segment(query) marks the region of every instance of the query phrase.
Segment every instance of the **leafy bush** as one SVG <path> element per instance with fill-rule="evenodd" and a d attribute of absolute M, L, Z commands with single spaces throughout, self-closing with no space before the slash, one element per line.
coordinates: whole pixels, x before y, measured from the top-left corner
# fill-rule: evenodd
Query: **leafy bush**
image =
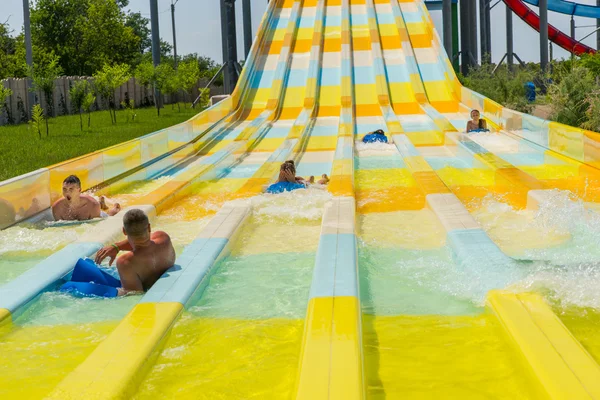
<path fill-rule="evenodd" d="M 534 106 L 526 100 L 526 90 L 525 86 L 527 82 L 534 81 L 539 74 L 538 69 L 534 66 L 528 66 L 520 68 L 512 74 L 507 68 L 500 68 L 493 74 L 494 65 L 488 64 L 483 65 L 471 71 L 469 75 L 465 77 L 459 74 L 459 78 L 463 85 L 509 108 L 524 112 L 531 112 Z"/>
<path fill-rule="evenodd" d="M 574 66 L 571 71 L 562 75 L 560 81 L 551 84 L 549 88 L 548 95 L 551 102 L 552 111 L 551 118 L 558 122 L 577 127 L 581 127 L 588 122 L 589 111 L 593 102 L 594 93 L 597 92 L 597 86 L 594 78 L 592 74 L 587 68 L 580 66 Z M 595 97 L 599 96 L 596 93 Z"/>
<path fill-rule="evenodd" d="M 32 128 L 38 133 L 40 140 L 41 138 L 41 131 L 40 127 L 41 125 L 44 121 L 44 111 L 40 105 L 39 104 L 35 104 L 32 108 L 31 118 L 31 122 Z M 47 131 L 46 129 L 47 137 L 48 135 L 48 128 L 46 124 Z"/>
<path fill-rule="evenodd" d="M 5 103 L 6 99 L 12 95 L 13 93 L 11 89 L 7 88 L 0 84 L 0 106 L 6 108 L 6 111 L 8 111 L 8 107 L 5 107 Z M 2 110 L 0 107 L 0 110 L 0 115 L 1 117 Z"/>

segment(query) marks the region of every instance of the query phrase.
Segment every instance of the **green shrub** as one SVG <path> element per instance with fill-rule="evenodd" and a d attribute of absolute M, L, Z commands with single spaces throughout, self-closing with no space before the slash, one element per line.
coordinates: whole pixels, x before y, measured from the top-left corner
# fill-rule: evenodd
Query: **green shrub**
<path fill-rule="evenodd" d="M 552 110 L 551 119 L 558 122 L 577 127 L 581 127 L 588 122 L 591 96 L 597 91 L 597 86 L 594 78 L 592 74 L 587 68 L 575 65 L 570 72 L 568 72 L 561 76 L 560 81 L 551 84 L 549 88 L 548 95 L 551 102 L 551 108 Z"/>
<path fill-rule="evenodd" d="M 32 108 L 31 119 L 31 125 L 34 130 L 38 133 L 40 140 L 41 138 L 41 131 L 40 127 L 42 123 L 43 125 L 44 119 L 44 111 L 40 105 L 39 104 L 35 104 Z M 48 129 L 46 132 L 48 137 Z"/>
<path fill-rule="evenodd" d="M 524 112 L 531 112 L 533 108 L 533 104 L 529 103 L 526 98 L 526 90 L 525 86 L 527 82 L 534 81 L 539 74 L 539 70 L 534 66 L 528 66 L 519 68 L 515 73 L 511 72 L 506 68 L 498 68 L 494 74 L 493 71 L 495 66 L 490 64 L 485 64 L 475 69 L 466 77 L 459 75 L 459 80 L 467 87 L 509 108 Z"/>

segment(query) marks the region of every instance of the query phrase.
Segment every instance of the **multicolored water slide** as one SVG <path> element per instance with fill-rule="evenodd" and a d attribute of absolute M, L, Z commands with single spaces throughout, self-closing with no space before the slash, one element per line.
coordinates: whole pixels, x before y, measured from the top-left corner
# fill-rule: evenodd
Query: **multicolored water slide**
<path fill-rule="evenodd" d="M 561 47 L 567 51 L 579 55 L 587 53 L 595 53 L 596 50 L 575 40 L 552 25 L 548 24 L 548 39 Z M 535 30 L 539 32 L 540 28 L 540 19 L 538 15 L 525 4 L 526 3 L 537 5 L 536 0 L 529 0 L 525 1 L 519 0 L 504 0 L 505 4 L 518 16 Z M 570 5 L 574 5 L 575 3 L 558 0 L 548 2 L 548 9 L 553 11 L 564 12 L 571 10 Z M 577 11 L 577 8 L 572 8 L 573 12 L 580 12 L 578 15 L 587 14 L 586 16 L 594 15 L 591 9 L 598 7 L 584 6 L 588 9 L 582 9 Z"/>
<path fill-rule="evenodd" d="M 120 216 L 89 224 L 62 226 L 42 221 L 44 213 L 2 231 L 0 255 L 0 398 L 13 398 L 397 398 L 401 397 L 594 398 L 600 396 L 599 302 L 596 297 L 598 278 L 593 265 L 600 257 L 595 240 L 600 238 L 598 151 L 598 135 L 509 110 L 460 86 L 422 1 L 374 0 L 271 0 L 234 95 L 182 125 L 0 184 L 0 196 L 24 218 L 31 203 L 43 210 L 60 194 L 60 181 L 75 171 L 88 187 L 130 206 L 142 207 L 153 217 L 153 227 L 171 233 L 178 256 L 176 265 L 144 295 L 109 300 L 72 298 L 54 290 L 68 275 L 76 259 L 119 237 Z M 265 186 L 276 179 L 280 162 L 294 158 L 300 176 L 330 174 L 329 186 L 275 195 L 262 195 Z M 480 109 L 495 132 L 468 136 L 462 133 L 472 107 Z M 387 132 L 390 144 L 361 144 L 363 134 L 380 128 Z"/>

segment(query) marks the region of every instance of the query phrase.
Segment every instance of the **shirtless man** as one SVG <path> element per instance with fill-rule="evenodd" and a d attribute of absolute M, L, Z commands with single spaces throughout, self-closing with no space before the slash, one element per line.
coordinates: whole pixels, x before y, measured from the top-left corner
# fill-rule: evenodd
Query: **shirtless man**
<path fill-rule="evenodd" d="M 62 189 L 63 197 L 55 202 L 52 206 L 52 212 L 55 220 L 87 220 L 100 217 L 111 216 L 117 214 L 121 209 L 118 203 L 104 215 L 101 209 L 101 204 L 97 200 L 90 196 L 81 194 L 81 181 L 76 175 L 70 175 L 64 180 Z"/>
<path fill-rule="evenodd" d="M 147 291 L 162 275 L 166 271 L 174 265 L 176 254 L 168 234 L 162 231 L 152 232 L 148 217 L 142 210 L 133 209 L 124 214 L 123 221 L 123 233 L 127 236 L 125 240 L 103 248 L 96 254 L 95 263 L 100 264 L 105 258 L 110 257 L 109 265 L 112 265 L 119 251 L 129 251 L 117 258 L 117 268 L 121 281 L 122 287 L 118 289 L 118 295 L 124 295 L 130 293 Z"/>

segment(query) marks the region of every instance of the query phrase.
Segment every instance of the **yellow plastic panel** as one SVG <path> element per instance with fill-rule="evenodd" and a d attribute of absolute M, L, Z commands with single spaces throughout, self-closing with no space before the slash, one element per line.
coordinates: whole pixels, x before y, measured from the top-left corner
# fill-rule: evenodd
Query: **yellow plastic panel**
<path fill-rule="evenodd" d="M 176 325 L 155 365 L 142 383 L 135 397 L 136 400 L 176 399 L 180 400 L 215 399 L 291 399 L 297 367 L 302 335 L 303 320 L 295 319 L 263 319 L 201 318 L 186 314 Z"/>
<path fill-rule="evenodd" d="M 528 362 L 534 374 L 539 380 L 551 399 L 590 399 L 600 397 L 600 368 L 591 357 L 572 336 L 539 295 L 517 295 L 513 293 L 493 291 L 488 294 L 488 303 L 500 320 L 504 328 Z"/>
<path fill-rule="evenodd" d="M 337 143 L 337 136 L 311 136 L 307 146 L 306 151 L 320 151 L 335 150 Z"/>
<path fill-rule="evenodd" d="M 0 229 L 10 225 L 19 220 L 47 208 L 51 205 L 51 201 L 49 189 L 50 185 L 50 174 L 48 170 L 41 170 L 40 172 L 32 173 L 25 177 L 20 177 L 13 180 L 0 186 Z"/>
<path fill-rule="evenodd" d="M 297 385 L 296 399 L 364 399 L 364 394 L 362 363 L 362 341 L 360 335 L 360 312 L 357 297 L 328 297 L 326 298 L 314 298 L 310 300 L 306 320 L 306 324 Z"/>
<path fill-rule="evenodd" d="M 356 104 L 377 104 L 378 102 L 376 87 L 374 84 L 356 84 L 355 87 L 355 98 Z"/>
<path fill-rule="evenodd" d="M 398 247 L 412 249 L 435 249 L 444 246 L 447 234 L 440 222 L 433 212 L 428 209 L 405 211 L 372 213 L 359 215 L 359 220 L 357 225 L 360 229 L 359 234 L 362 240 L 372 246 L 387 248 L 394 248 Z"/>
<path fill-rule="evenodd" d="M 393 82 L 389 83 L 390 93 L 393 103 L 404 103 L 415 102 L 416 99 L 412 90 L 411 82 Z"/>
<path fill-rule="evenodd" d="M 142 163 L 147 162 L 169 151 L 168 139 L 168 135 L 167 130 L 163 130 L 153 135 L 150 135 L 140 139 L 141 150 L 142 158 Z"/>
<path fill-rule="evenodd" d="M 2 308 L 0 308 L 0 327 L 6 324 L 9 324 L 12 320 L 11 314 L 9 310 Z"/>
<path fill-rule="evenodd" d="M 341 92 L 341 86 L 323 86 L 320 90 L 319 106 L 335 106 L 340 104 Z"/>
<path fill-rule="evenodd" d="M 7 400 L 44 399 L 60 382 L 64 378 L 78 366 L 116 326 L 116 321 L 106 321 L 73 325 L 69 324 L 20 326 L 15 324 L 0 328 L 3 337 L 0 343 L 0 398 Z M 75 393 L 68 397 L 64 397 L 63 400 L 84 399 Z"/>
<path fill-rule="evenodd" d="M 123 320 L 111 334 L 96 349 L 89 357 L 61 382 L 48 398 L 54 399 L 109 399 L 120 398 L 127 395 L 127 388 L 164 337 L 183 308 L 181 303 L 143 303 L 137 305 Z"/>
<path fill-rule="evenodd" d="M 550 149 L 580 161 L 584 161 L 584 151 L 583 130 L 576 128 L 553 122 L 548 124 L 548 136 Z"/>
<path fill-rule="evenodd" d="M 385 169 L 371 169 L 357 170 L 355 178 L 357 190 L 368 189 L 380 189 L 394 187 L 414 187 L 416 183 L 411 174 L 407 169 L 403 168 Z"/>
<path fill-rule="evenodd" d="M 454 99 L 445 81 L 425 81 L 424 85 L 429 98 L 433 104 L 435 102 L 446 101 L 450 101 L 454 100 Z"/>
<path fill-rule="evenodd" d="M 410 315 L 392 316 L 381 316 L 363 315 L 363 338 L 365 346 L 365 369 L 368 398 L 373 399 L 524 399 L 545 399 L 544 393 L 539 393 L 527 373 L 526 367 L 511 350 L 510 343 L 503 339 L 501 327 L 493 315 L 487 313 L 476 316 L 441 316 L 437 315 L 415 316 Z"/>
<path fill-rule="evenodd" d="M 452 167 L 445 167 L 436 171 L 445 184 L 449 186 L 463 186 L 467 185 L 472 186 L 492 186 L 495 182 L 495 171 L 487 169 L 460 169 Z"/>
<path fill-rule="evenodd" d="M 139 142 L 135 141 L 128 144 L 124 144 L 112 149 L 107 150 L 102 153 L 104 166 L 103 170 L 104 174 L 104 180 L 107 180 L 120 174 L 141 164 L 141 148 Z"/>
<path fill-rule="evenodd" d="M 443 133 L 439 131 L 422 131 L 418 132 L 405 132 L 406 135 L 410 140 L 414 146 L 429 146 L 444 145 L 445 139 Z"/>

